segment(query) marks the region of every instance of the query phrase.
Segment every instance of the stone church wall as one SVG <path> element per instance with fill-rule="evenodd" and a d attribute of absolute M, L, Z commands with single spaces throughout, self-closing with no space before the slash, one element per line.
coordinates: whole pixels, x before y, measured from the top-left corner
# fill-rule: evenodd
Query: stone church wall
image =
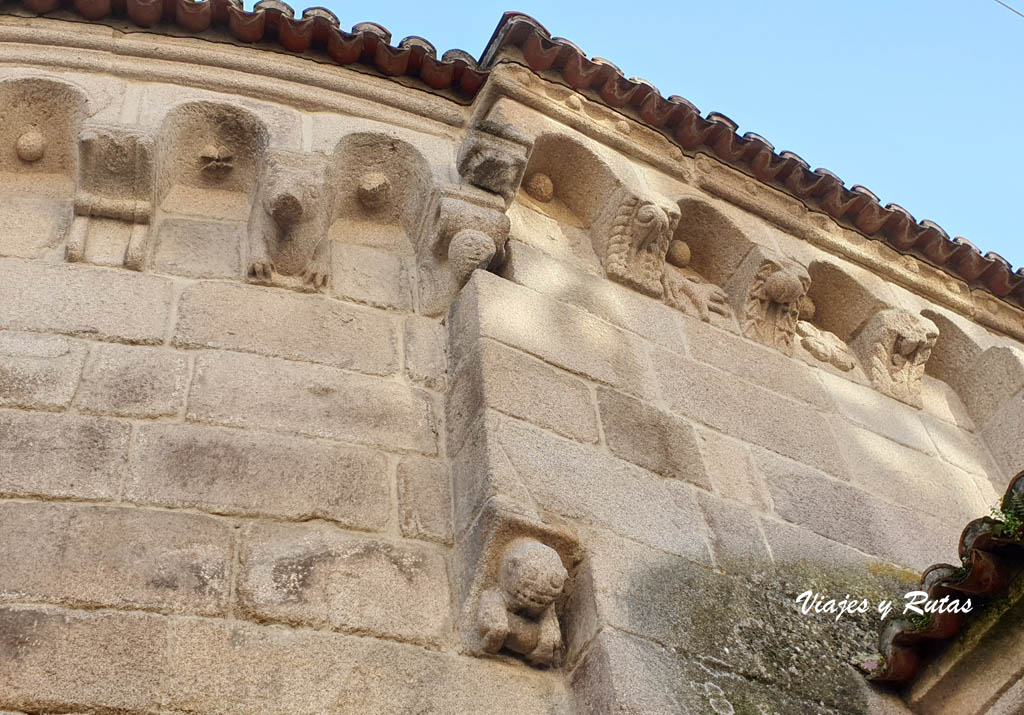
<path fill-rule="evenodd" d="M 513 65 L 495 69 L 490 90 L 469 107 L 379 78 L 281 56 L 273 69 L 262 51 L 48 20 L 0 16 L 0 504 L 0 709 L 28 713 L 900 713 L 902 700 L 869 687 L 851 665 L 876 646 L 877 614 L 833 622 L 796 612 L 793 598 L 807 589 L 872 599 L 900 597 L 930 563 L 952 559 L 962 524 L 987 512 L 1024 460 L 1020 442 L 1024 369 L 1019 310 L 998 304 L 982 322 L 965 309 L 971 290 L 921 261 L 882 248 L 707 158 L 671 154 L 664 139 Z"/>

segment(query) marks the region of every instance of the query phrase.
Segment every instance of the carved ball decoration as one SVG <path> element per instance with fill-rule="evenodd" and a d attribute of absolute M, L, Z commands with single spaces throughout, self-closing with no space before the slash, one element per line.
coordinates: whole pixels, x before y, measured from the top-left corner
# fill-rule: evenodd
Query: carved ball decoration
<path fill-rule="evenodd" d="M 42 134 L 34 130 L 30 130 L 22 134 L 16 141 L 16 151 L 19 158 L 23 161 L 31 163 L 38 161 L 44 156 L 45 150 L 45 139 Z"/>
<path fill-rule="evenodd" d="M 493 239 L 483 232 L 473 229 L 464 229 L 456 234 L 451 240 L 448 250 L 448 257 L 455 275 L 460 284 L 467 280 L 475 269 L 485 267 L 493 258 L 496 252 L 496 248 Z"/>
<path fill-rule="evenodd" d="M 538 172 L 531 175 L 525 182 L 525 191 L 532 197 L 538 201 L 546 203 L 552 200 L 554 196 L 554 186 L 550 177 L 542 173 Z"/>
<path fill-rule="evenodd" d="M 790 303 L 799 299 L 804 291 L 803 284 L 797 276 L 785 270 L 773 272 L 765 281 L 764 288 L 765 293 L 770 300 L 776 303 L 783 304 Z"/>
<path fill-rule="evenodd" d="M 682 268 L 686 267 L 690 264 L 691 258 L 691 249 L 685 241 L 676 239 L 672 241 L 669 246 L 666 258 L 669 264 Z"/>
<path fill-rule="evenodd" d="M 365 208 L 371 210 L 379 209 L 387 203 L 391 192 L 391 182 L 387 176 L 378 172 L 371 172 L 362 176 L 357 189 L 357 194 L 360 204 Z"/>

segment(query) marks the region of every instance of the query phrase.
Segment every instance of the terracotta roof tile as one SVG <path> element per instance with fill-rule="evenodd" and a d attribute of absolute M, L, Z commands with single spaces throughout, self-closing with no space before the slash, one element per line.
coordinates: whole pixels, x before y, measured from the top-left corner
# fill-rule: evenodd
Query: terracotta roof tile
<path fill-rule="evenodd" d="M 931 566 L 923 573 L 920 590 L 927 592 L 930 600 L 938 600 L 948 595 L 950 599 L 984 599 L 999 595 L 1009 586 L 1012 564 L 1020 565 L 1021 549 L 1024 545 L 1024 527 L 1019 521 L 1024 515 L 1024 472 L 1020 472 L 1011 482 L 1001 502 L 1003 514 L 1010 514 L 1017 523 L 1013 524 L 988 517 L 972 520 L 961 533 L 958 549 L 961 565 L 939 564 Z M 957 634 L 965 618 L 961 613 L 933 613 L 926 619 L 912 620 L 897 618 L 886 623 L 881 632 L 879 640 L 880 659 L 860 664 L 871 680 L 891 682 L 907 682 L 916 676 L 923 655 Z"/>
<path fill-rule="evenodd" d="M 626 78 L 615 64 L 598 57 L 590 58 L 573 42 L 552 36 L 539 22 L 519 12 L 504 13 L 479 62 L 462 50 L 448 50 L 438 60 L 436 48 L 422 37 L 408 37 L 392 47 L 390 31 L 374 23 L 359 23 L 349 31 L 341 30 L 338 18 L 326 8 L 309 8 L 297 19 L 292 8 L 280 0 L 260 0 L 250 12 L 236 0 L 14 0 L 33 13 L 43 14 L 67 8 L 92 21 L 125 16 L 141 28 L 170 23 L 195 34 L 215 27 L 244 43 L 272 42 L 291 52 L 319 51 L 341 65 L 363 64 L 387 76 L 417 78 L 429 89 L 470 101 L 486 82 L 489 68 L 504 60 L 519 61 L 665 134 L 688 152 L 706 152 L 872 238 L 882 241 L 903 253 L 912 253 L 973 286 L 981 288 L 1024 308 L 1024 273 L 993 252 L 982 255 L 974 245 L 962 238 L 951 238 L 932 221 L 917 222 L 911 214 L 894 203 L 881 206 L 877 196 L 860 186 L 846 188 L 842 180 L 826 169 L 813 169 L 796 154 L 784 151 L 776 154 L 773 144 L 754 133 L 736 134 L 738 124 L 715 111 L 703 117 L 694 105 L 677 94 L 664 98 L 652 84 L 640 78 Z"/>

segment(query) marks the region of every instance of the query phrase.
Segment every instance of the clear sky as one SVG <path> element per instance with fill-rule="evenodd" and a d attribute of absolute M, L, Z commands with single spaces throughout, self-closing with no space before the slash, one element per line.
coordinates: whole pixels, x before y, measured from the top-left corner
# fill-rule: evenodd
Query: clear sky
<path fill-rule="evenodd" d="M 773 143 L 777 151 L 792 150 L 812 164 L 832 170 L 849 185 L 863 184 L 887 202 L 899 203 L 918 219 L 933 219 L 952 235 L 963 235 L 984 251 L 995 251 L 1017 266 L 1024 264 L 1024 232 L 1015 217 L 1024 195 L 1024 19 L 991 0 L 706 0 L 544 3 L 533 0 L 459 2 L 450 0 L 393 0 L 377 3 L 327 1 L 345 29 L 360 21 L 375 21 L 391 29 L 396 43 L 407 35 L 422 35 L 442 52 L 456 46 L 478 57 L 504 10 L 517 10 L 535 17 L 555 36 L 566 37 L 592 56 L 606 57 L 630 76 L 644 77 L 666 96 L 679 93 L 705 112 L 718 111 Z M 1023 12 L 1024 0 L 1005 0 Z"/>

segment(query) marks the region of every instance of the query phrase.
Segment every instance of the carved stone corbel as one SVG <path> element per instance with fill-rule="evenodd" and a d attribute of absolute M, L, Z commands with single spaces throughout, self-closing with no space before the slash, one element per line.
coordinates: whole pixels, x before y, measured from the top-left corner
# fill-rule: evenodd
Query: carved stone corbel
<path fill-rule="evenodd" d="M 134 270 L 141 270 L 147 253 L 154 200 L 154 141 L 149 135 L 121 127 L 90 127 L 84 130 L 79 140 L 79 178 L 74 207 L 75 216 L 65 251 L 66 260 L 73 262 L 84 261 L 90 218 L 104 218 L 130 224 L 130 236 L 124 255 L 123 265 Z"/>
<path fill-rule="evenodd" d="M 247 263 L 247 276 L 250 281 L 272 284 L 280 275 L 286 284 L 296 283 L 293 287 L 317 291 L 327 286 L 330 277 L 331 263 L 329 232 L 331 203 L 326 196 L 325 167 L 323 160 L 315 156 L 276 151 L 269 154 L 251 211 L 248 230 L 249 242 L 249 257 Z"/>
<path fill-rule="evenodd" d="M 591 230 L 592 243 L 608 277 L 653 297 L 661 297 L 664 291 L 663 278 L 668 248 L 680 217 L 679 208 L 667 203 L 661 204 L 637 194 L 626 187 L 618 190 L 598 216 Z"/>
<path fill-rule="evenodd" d="M 459 150 L 457 161 L 458 171 L 465 181 L 475 186 L 502 196 L 507 207 L 518 192 L 533 146 L 533 140 L 509 123 L 491 120 L 483 120 L 476 123 L 468 132 Z"/>
<path fill-rule="evenodd" d="M 739 320 L 742 333 L 747 337 L 774 348 L 788 355 L 792 355 L 801 299 L 805 296 L 810 286 L 810 276 L 804 267 L 762 246 L 755 246 L 750 252 L 730 279 L 726 287 L 732 301 L 734 310 Z"/>
<path fill-rule="evenodd" d="M 535 667 L 558 667 L 565 652 L 560 618 L 573 582 L 573 575 L 584 554 L 569 524 L 554 518 L 547 522 L 526 514 L 505 497 L 494 497 L 485 505 L 476 521 L 457 548 L 459 590 L 463 641 L 468 651 L 475 654 L 504 654 L 522 658 Z"/>
<path fill-rule="evenodd" d="M 877 312 L 868 320 L 851 342 L 851 347 L 860 360 L 873 386 L 879 391 L 914 407 L 922 408 L 921 381 L 927 361 L 939 335 L 938 327 L 931 320 L 902 309 L 885 309 Z"/>
<path fill-rule="evenodd" d="M 426 232 L 431 239 L 419 247 L 417 258 L 421 308 L 428 315 L 438 314 L 446 310 L 452 299 L 476 268 L 487 268 L 503 256 L 510 230 L 510 221 L 503 211 L 503 206 L 496 201 L 469 195 L 456 191 L 441 191 L 435 197 L 434 226 Z"/>

